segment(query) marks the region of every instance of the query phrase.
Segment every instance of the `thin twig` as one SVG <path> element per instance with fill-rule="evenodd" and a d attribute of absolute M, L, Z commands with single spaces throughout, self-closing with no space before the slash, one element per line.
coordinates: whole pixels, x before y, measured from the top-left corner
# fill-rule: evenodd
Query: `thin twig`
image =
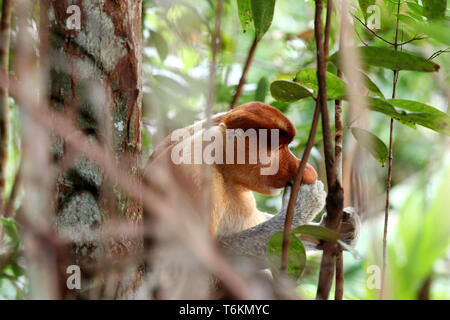
<path fill-rule="evenodd" d="M 440 50 L 432 54 L 428 59 L 428 60 L 432 60 L 436 58 L 440 55 L 444 53 L 449 53 L 450 51 L 450 47 L 442 50 Z"/>
<path fill-rule="evenodd" d="M 380 292 L 380 299 L 384 298 L 386 271 L 387 260 L 386 262 L 387 240 L 388 224 L 390 201 L 390 194 L 392 175 L 393 149 L 393 143 L 394 119 L 390 119 L 390 124 L 389 152 L 388 162 L 389 160 L 388 169 L 388 174 L 386 196 L 385 217 L 384 221 L 383 244 L 383 255 L 382 278 Z M 398 0 L 397 11 L 397 16 L 396 31 L 394 47 L 396 51 L 398 50 L 399 16 L 401 4 L 401 0 Z M 394 71 L 393 84 L 393 89 L 392 98 L 395 99 L 396 93 L 396 88 L 398 79 L 399 71 Z"/>
<path fill-rule="evenodd" d="M 352 13 L 350 13 L 352 16 L 354 18 L 362 24 L 366 29 L 367 30 L 371 33 L 376 37 L 381 40 L 389 44 L 393 45 L 393 43 L 385 39 L 379 35 L 374 31 L 367 26 L 362 20 Z"/>
<path fill-rule="evenodd" d="M 416 36 L 410 39 L 410 40 L 399 43 L 398 46 L 400 46 L 410 43 L 414 41 L 418 41 L 427 39 L 429 37 L 423 36 Z"/>
<path fill-rule="evenodd" d="M 316 134 L 320 113 L 320 108 L 319 101 L 316 100 L 316 105 L 312 123 L 306 147 L 304 151 L 298 171 L 294 181 L 287 209 L 283 234 L 282 257 L 281 272 L 286 273 L 288 265 L 288 254 L 290 238 L 289 237 L 293 216 L 294 207 L 302 181 L 303 173 L 305 168 L 313 146 L 315 145 L 314 138 Z M 328 52 L 331 21 L 332 4 L 330 4 L 332 0 L 328 0 L 327 8 L 328 8 L 326 22 L 325 38 L 323 45 L 326 49 L 325 52 Z M 325 57 L 326 62 L 327 57 Z"/>
<path fill-rule="evenodd" d="M 255 55 L 256 49 L 258 45 L 259 42 L 255 35 L 255 37 L 251 47 L 248 54 L 243 71 L 242 75 L 239 82 L 232 100 L 230 104 L 230 109 L 233 109 L 236 105 L 242 93 L 243 87 L 245 85 L 246 81 L 247 74 L 252 63 Z"/>
<path fill-rule="evenodd" d="M 350 122 L 344 127 L 340 130 L 333 133 L 333 137 L 336 138 L 337 135 L 341 135 L 347 130 L 351 128 L 353 123 L 358 119 L 356 118 Z M 321 143 L 325 140 L 324 139 L 314 140 L 314 145 L 316 145 Z"/>
<path fill-rule="evenodd" d="M 391 42 L 391 41 L 385 39 L 378 34 L 367 26 L 367 24 L 365 23 L 359 18 L 355 15 L 351 13 L 350 13 L 354 18 L 362 24 L 365 28 L 367 30 L 374 35 L 374 36 L 388 44 L 392 45 L 393 46 L 398 46 L 403 45 L 416 41 L 427 39 L 427 37 L 422 35 L 423 36 L 416 36 L 407 41 L 400 43 Z M 365 44 L 365 42 L 361 40 L 364 44 Z"/>
<path fill-rule="evenodd" d="M 368 43 L 363 40 L 356 28 L 354 29 L 356 34 L 359 39 L 363 44 L 364 46 L 368 46 Z"/>
<path fill-rule="evenodd" d="M 302 183 L 303 173 L 306 167 L 312 148 L 314 145 L 314 138 L 316 134 L 318 124 L 320 115 L 320 109 L 319 104 L 316 100 L 316 105 L 313 119 L 306 148 L 305 148 L 297 174 L 295 178 L 290 197 L 287 209 L 283 234 L 282 257 L 281 271 L 286 274 L 288 263 L 288 254 L 290 238 L 289 237 L 293 216 L 294 208 L 301 183 Z"/>

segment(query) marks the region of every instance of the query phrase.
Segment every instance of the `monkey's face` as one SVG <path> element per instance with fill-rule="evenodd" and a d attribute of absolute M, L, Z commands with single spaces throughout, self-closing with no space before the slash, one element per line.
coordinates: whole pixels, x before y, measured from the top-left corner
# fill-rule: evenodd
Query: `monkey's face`
<path fill-rule="evenodd" d="M 295 178 L 299 168 L 301 160 L 296 157 L 289 149 L 288 144 L 284 144 L 277 150 L 271 150 L 273 161 L 277 161 L 279 167 L 277 172 L 272 175 L 260 175 L 259 179 L 263 186 L 267 186 L 269 188 L 258 188 L 266 190 L 262 191 L 254 190 L 265 194 L 271 194 L 277 189 L 284 188 L 289 181 Z M 315 169 L 310 165 L 308 163 L 303 174 L 303 183 L 312 184 L 317 180 L 317 174 Z M 271 164 L 273 168 L 277 165 Z"/>
<path fill-rule="evenodd" d="M 294 179 L 298 171 L 300 161 L 289 149 L 288 145 L 285 144 L 274 150 L 268 150 L 267 155 L 267 159 L 271 159 L 269 163 L 261 161 L 258 157 L 258 162 L 253 164 L 249 162 L 250 154 L 246 159 L 246 163 L 242 164 L 225 164 L 220 166 L 221 171 L 226 179 L 253 191 L 269 195 L 277 194 L 290 180 Z M 303 176 L 303 183 L 312 184 L 317 180 L 317 174 L 313 167 L 307 164 Z M 251 148 L 246 148 L 246 151 L 251 152 Z"/>
<path fill-rule="evenodd" d="M 292 154 L 288 146 L 295 136 L 295 129 L 291 122 L 278 110 L 268 105 L 256 102 L 252 102 L 241 106 L 222 116 L 218 119 L 226 127 L 224 151 L 224 164 L 219 166 L 224 178 L 253 191 L 265 194 L 274 194 L 296 176 L 301 161 Z M 318 175 L 312 166 L 307 165 L 303 177 L 303 183 L 314 183 Z"/>

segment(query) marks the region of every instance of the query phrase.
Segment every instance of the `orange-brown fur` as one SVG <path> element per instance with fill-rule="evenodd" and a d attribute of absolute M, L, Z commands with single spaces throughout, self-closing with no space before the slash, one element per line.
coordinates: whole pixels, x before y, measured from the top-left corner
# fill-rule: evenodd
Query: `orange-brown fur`
<path fill-rule="evenodd" d="M 255 102 L 251 102 L 243 105 L 227 113 L 214 116 L 212 122 L 214 128 L 224 133 L 224 129 L 269 129 L 269 137 L 271 129 L 279 129 L 279 150 L 269 150 L 268 154 L 279 158 L 279 171 L 274 175 L 260 175 L 260 168 L 267 166 L 260 163 L 254 164 L 248 164 L 248 158 L 249 146 L 247 141 L 245 145 L 247 155 L 245 164 L 211 164 L 211 186 L 212 206 L 209 221 L 210 229 L 213 236 L 227 236 L 245 230 L 265 221 L 265 217 L 257 209 L 252 191 L 268 194 L 273 194 L 275 190 L 283 188 L 287 182 L 294 178 L 301 161 L 293 155 L 287 146 L 293 139 L 296 133 L 295 127 L 279 110 L 266 104 Z M 186 190 L 195 203 L 200 203 L 202 181 L 201 180 L 202 166 L 198 164 L 184 164 L 176 165 L 170 161 L 170 153 L 179 142 L 172 142 L 168 136 L 156 149 L 150 158 L 146 167 L 146 176 L 151 178 L 150 173 L 163 167 L 169 167 L 176 179 L 187 186 Z M 315 182 L 317 178 L 317 173 L 312 167 L 308 165 L 303 176 L 303 182 L 310 184 Z M 195 126 L 205 127 L 204 121 L 193 125 L 187 128 L 193 133 Z M 224 146 L 224 160 L 226 150 Z"/>

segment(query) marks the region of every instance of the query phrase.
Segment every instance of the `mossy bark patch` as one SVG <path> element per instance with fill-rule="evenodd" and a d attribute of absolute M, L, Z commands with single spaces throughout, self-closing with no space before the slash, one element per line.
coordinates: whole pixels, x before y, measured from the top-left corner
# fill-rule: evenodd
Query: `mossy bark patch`
<path fill-rule="evenodd" d="M 80 134 L 88 135 L 100 145 L 112 143 L 104 150 L 112 150 L 114 159 L 121 165 L 128 164 L 128 174 L 137 177 L 141 170 L 141 115 L 142 111 L 141 10 L 142 0 L 51 0 L 49 28 L 51 35 L 51 65 L 50 90 L 52 104 L 58 111 L 70 116 L 73 122 L 80 130 Z M 101 168 L 91 160 L 70 150 L 70 146 L 56 137 L 55 158 L 60 172 L 57 181 L 57 223 L 60 234 L 74 243 L 74 253 L 78 261 L 98 262 L 102 257 L 119 257 L 138 251 L 142 241 L 121 236 L 104 241 L 100 239 L 101 230 L 107 221 L 116 216 L 134 226 L 142 222 L 142 203 L 122 191 L 118 183 L 105 175 Z M 81 30 L 68 30 L 66 22 L 69 16 L 66 9 L 71 5 L 78 5 L 81 10 Z"/>

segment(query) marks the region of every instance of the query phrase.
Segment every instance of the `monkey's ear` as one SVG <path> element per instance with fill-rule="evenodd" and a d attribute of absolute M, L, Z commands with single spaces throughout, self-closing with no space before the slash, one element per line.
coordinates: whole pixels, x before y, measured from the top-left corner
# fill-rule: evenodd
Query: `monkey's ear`
<path fill-rule="evenodd" d="M 291 142 L 295 136 L 296 130 L 292 123 L 277 109 L 269 105 L 259 102 L 250 102 L 236 108 L 230 112 L 226 114 L 220 119 L 222 123 L 224 123 L 227 129 L 244 129 L 242 130 L 253 129 L 257 130 L 260 129 L 277 129 L 281 131 L 279 135 L 281 144 L 287 144 Z"/>

